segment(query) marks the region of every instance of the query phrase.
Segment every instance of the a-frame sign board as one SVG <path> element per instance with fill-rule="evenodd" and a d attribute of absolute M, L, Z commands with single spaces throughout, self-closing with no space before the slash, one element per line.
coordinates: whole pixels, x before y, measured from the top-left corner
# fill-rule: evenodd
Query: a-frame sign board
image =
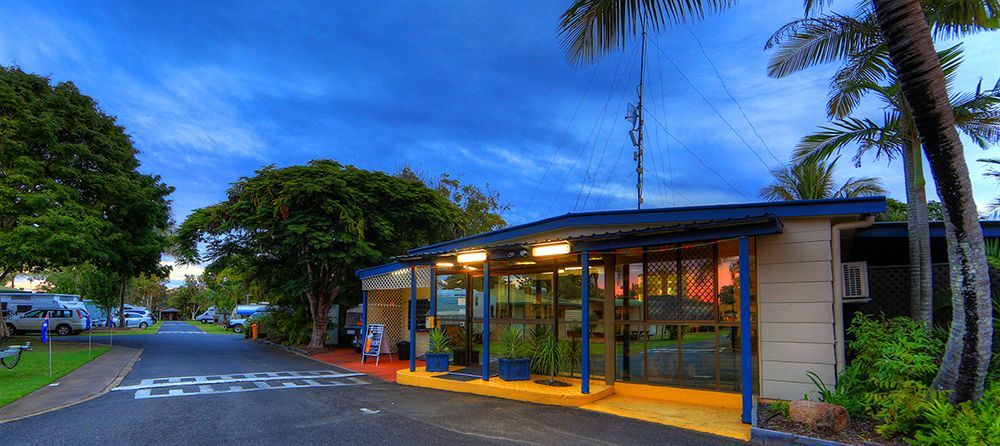
<path fill-rule="evenodd" d="M 369 324 L 367 327 L 362 350 L 362 363 L 366 362 L 366 358 L 373 355 L 376 359 L 376 366 L 378 365 L 381 352 L 381 347 L 383 342 L 384 324 Z"/>

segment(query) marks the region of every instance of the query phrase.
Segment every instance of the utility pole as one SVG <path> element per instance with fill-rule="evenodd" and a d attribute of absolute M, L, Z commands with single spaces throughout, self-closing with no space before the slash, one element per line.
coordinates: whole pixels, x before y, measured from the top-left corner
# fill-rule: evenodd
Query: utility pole
<path fill-rule="evenodd" d="M 634 113 L 631 117 L 633 124 L 633 129 L 630 133 L 633 143 L 636 148 L 633 155 L 634 161 L 636 161 L 637 185 L 637 208 L 641 210 L 643 203 L 643 186 L 644 176 L 643 159 L 644 155 L 643 140 L 643 128 L 644 124 L 643 111 L 644 76 L 645 72 L 646 56 L 646 32 L 644 18 L 641 14 L 640 18 L 642 28 L 641 43 L 640 79 L 637 90 L 638 96 L 638 101 Z"/>

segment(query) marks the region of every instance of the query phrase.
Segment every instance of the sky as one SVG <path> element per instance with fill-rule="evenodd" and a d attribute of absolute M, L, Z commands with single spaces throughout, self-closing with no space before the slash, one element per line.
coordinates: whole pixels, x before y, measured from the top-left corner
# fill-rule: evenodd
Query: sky
<path fill-rule="evenodd" d="M 139 151 L 142 172 L 159 175 L 176 190 L 171 197 L 173 219 L 179 223 L 193 210 L 223 200 L 229 184 L 265 165 L 289 166 L 323 158 L 389 173 L 408 166 L 428 177 L 447 172 L 465 182 L 495 189 L 511 207 L 505 217 L 512 225 L 569 212 L 634 208 L 636 175 L 625 112 L 635 98 L 640 58 L 636 44 L 609 54 L 596 64 L 579 67 L 567 62 L 555 27 L 570 1 L 420 2 L 269 2 L 33 1 L 9 0 L 0 4 L 0 64 L 51 77 L 53 82 L 71 81 L 125 127 Z M 782 79 L 768 78 L 765 68 L 773 52 L 763 50 L 768 37 L 782 25 L 802 16 L 801 0 L 743 1 L 727 12 L 650 36 L 646 59 L 645 208 L 759 201 L 759 190 L 770 181 L 769 171 L 787 160 L 798 140 L 827 122 L 824 111 L 832 65 L 813 68 Z M 965 58 L 955 86 L 971 92 L 980 80 L 989 88 L 1000 78 L 1000 32 L 964 38 Z M 891 197 L 904 200 L 902 161 L 867 158 L 856 168 L 848 150 L 838 164 L 838 177 L 875 176 L 882 179 Z M 976 158 L 1000 156 L 995 148 L 983 151 L 966 140 L 966 153 L 977 203 L 984 208 L 1000 191 Z M 862 110 L 875 119 L 883 114 L 877 103 L 868 103 Z M 835 3 L 834 11 L 850 13 L 855 1 Z"/>

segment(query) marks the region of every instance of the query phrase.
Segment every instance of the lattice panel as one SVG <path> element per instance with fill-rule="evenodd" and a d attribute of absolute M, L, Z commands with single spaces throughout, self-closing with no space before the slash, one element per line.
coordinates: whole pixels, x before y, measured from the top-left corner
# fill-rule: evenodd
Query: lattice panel
<path fill-rule="evenodd" d="M 362 290 L 379 290 L 410 289 L 410 268 L 403 268 L 391 272 L 366 278 L 362 280 Z M 417 288 L 426 288 L 430 287 L 430 268 L 426 267 L 417 267 L 416 272 Z"/>
<path fill-rule="evenodd" d="M 714 321 L 716 317 L 716 301 L 718 296 L 715 279 L 716 268 L 714 247 L 710 245 L 658 252 L 648 252 L 647 257 L 647 320 L 678 321 Z"/>
<path fill-rule="evenodd" d="M 407 294 L 401 290 L 373 290 L 368 292 L 368 323 L 376 323 L 385 325 L 383 337 L 383 351 L 387 353 L 396 353 L 396 343 L 404 339 L 404 327 L 406 319 L 406 307 L 404 303 Z"/>

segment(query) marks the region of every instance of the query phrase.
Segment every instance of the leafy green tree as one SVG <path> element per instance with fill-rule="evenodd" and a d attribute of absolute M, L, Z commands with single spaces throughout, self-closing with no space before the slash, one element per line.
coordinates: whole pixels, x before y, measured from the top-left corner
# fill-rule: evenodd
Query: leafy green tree
<path fill-rule="evenodd" d="M 87 263 L 117 279 L 121 296 L 125 280 L 146 273 L 162 273 L 160 254 L 166 244 L 165 232 L 169 224 L 169 203 L 166 198 L 173 190 L 157 177 L 138 173 L 139 163 L 131 140 L 114 118 L 101 112 L 94 100 L 80 93 L 71 82 L 52 85 L 47 78 L 26 73 L 17 68 L 0 67 L 0 284 L 13 274 Z M 0 336 L 6 335 L 5 325 L 0 320 Z"/>
<path fill-rule="evenodd" d="M 77 294 L 86 299 L 90 299 L 103 311 L 110 317 L 120 302 L 120 278 L 115 274 L 101 270 L 90 264 L 84 264 L 61 268 L 45 272 L 45 291 L 55 293 Z"/>
<path fill-rule="evenodd" d="M 216 261 L 237 257 L 246 262 L 248 276 L 279 295 L 297 296 L 307 303 L 313 323 L 308 349 L 324 349 L 330 305 L 358 281 L 353 274 L 356 269 L 377 264 L 404 253 L 406 249 L 447 239 L 450 235 L 448 224 L 458 216 L 457 208 L 438 193 L 417 182 L 379 172 L 368 171 L 326 160 L 315 160 L 306 165 L 281 168 L 267 166 L 257 171 L 255 176 L 240 179 L 229 189 L 227 201 L 194 211 L 178 230 L 178 252 L 185 261 Z M 202 253 L 198 248 L 201 243 L 205 248 Z"/>
<path fill-rule="evenodd" d="M 886 212 L 876 216 L 876 221 L 889 222 L 904 222 L 908 221 L 908 204 L 891 198 L 887 198 L 887 208 Z M 943 221 L 943 209 L 939 201 L 930 201 L 927 203 L 928 215 L 930 221 Z"/>
<path fill-rule="evenodd" d="M 459 180 L 446 173 L 442 174 L 435 178 L 424 178 L 407 165 L 398 173 L 399 177 L 409 180 L 421 182 L 430 188 L 434 189 L 457 206 L 460 212 L 458 218 L 452 223 L 453 233 L 453 238 L 458 238 L 496 230 L 508 226 L 502 215 L 510 210 L 510 205 L 502 202 L 499 192 L 491 189 L 488 184 L 483 188 L 470 184 L 464 184 Z"/>
<path fill-rule="evenodd" d="M 783 167 L 773 171 L 774 181 L 769 185 L 762 189 L 760 194 L 764 199 L 772 201 L 803 200 L 883 195 L 885 191 L 878 179 L 869 177 L 856 178 L 852 177 L 838 187 L 835 182 L 834 176 L 836 160 L 828 164 L 821 161 L 806 160 L 791 167 Z"/>

